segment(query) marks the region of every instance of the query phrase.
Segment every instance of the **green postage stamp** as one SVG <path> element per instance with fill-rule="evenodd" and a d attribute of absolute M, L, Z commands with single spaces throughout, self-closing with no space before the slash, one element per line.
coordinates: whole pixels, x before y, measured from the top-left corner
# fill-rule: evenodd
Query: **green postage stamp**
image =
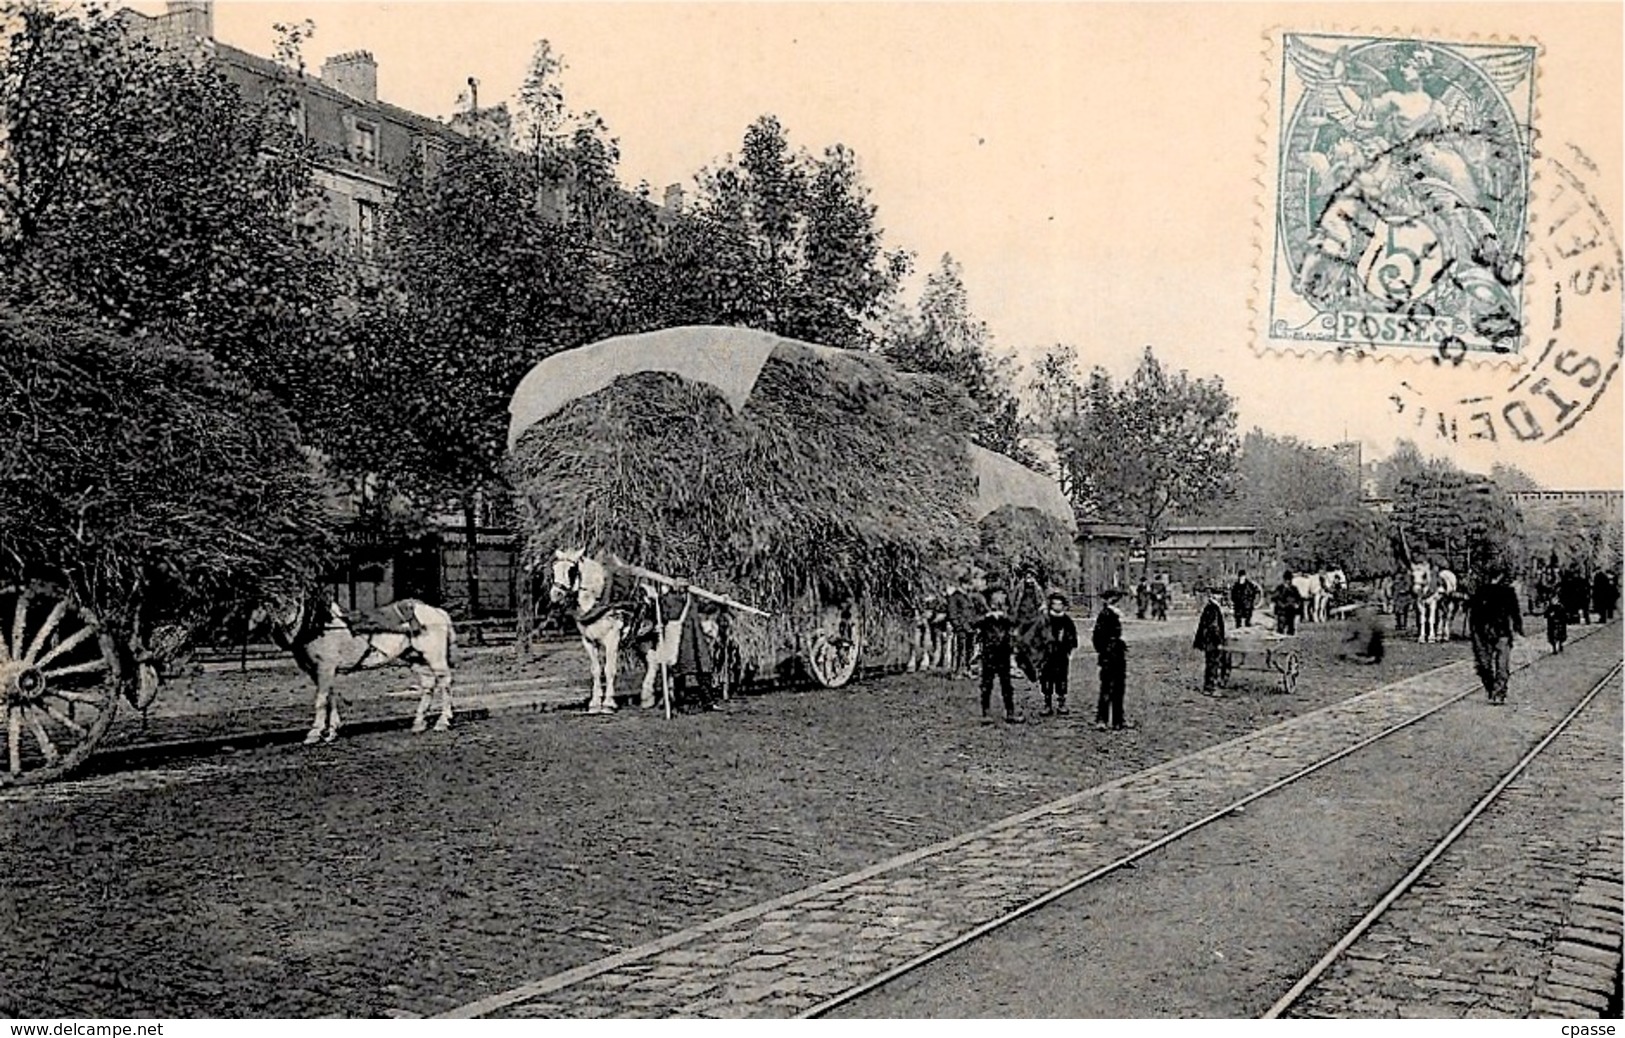
<path fill-rule="evenodd" d="M 1525 339 L 1523 287 L 1531 166 L 1536 47 L 1510 43 L 1465 43 L 1394 37 L 1280 32 L 1273 36 L 1265 145 L 1266 229 L 1259 245 L 1269 264 L 1265 334 L 1269 346 L 1306 352 L 1331 351 L 1436 357 L 1518 359 Z"/>

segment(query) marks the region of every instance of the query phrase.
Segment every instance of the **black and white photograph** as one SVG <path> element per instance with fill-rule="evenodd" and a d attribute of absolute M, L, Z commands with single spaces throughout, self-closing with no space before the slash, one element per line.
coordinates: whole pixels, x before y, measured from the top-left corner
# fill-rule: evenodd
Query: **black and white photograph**
<path fill-rule="evenodd" d="M 10 1036 L 181 1038 L 283 1019 L 449 1030 L 471 1020 L 1084 1020 L 1183 1031 L 1217 1020 L 1548 1020 L 1569 1036 L 1617 1033 L 1625 936 L 1625 639 L 1618 615 L 1625 564 L 1625 252 L 1625 6 L 1603 3 L 500 2 L 496 0 L 0 0 L 0 1015 Z"/>

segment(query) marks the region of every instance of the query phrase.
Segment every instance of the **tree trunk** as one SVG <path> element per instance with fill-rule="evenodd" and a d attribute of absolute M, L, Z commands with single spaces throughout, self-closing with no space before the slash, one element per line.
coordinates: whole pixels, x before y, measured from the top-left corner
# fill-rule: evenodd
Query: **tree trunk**
<path fill-rule="evenodd" d="M 471 621 L 479 620 L 480 596 L 478 533 L 475 493 L 466 491 L 462 498 L 465 541 L 465 570 L 467 582 L 468 614 Z M 479 643 L 483 641 L 480 635 L 480 627 L 474 626 L 474 642 Z"/>

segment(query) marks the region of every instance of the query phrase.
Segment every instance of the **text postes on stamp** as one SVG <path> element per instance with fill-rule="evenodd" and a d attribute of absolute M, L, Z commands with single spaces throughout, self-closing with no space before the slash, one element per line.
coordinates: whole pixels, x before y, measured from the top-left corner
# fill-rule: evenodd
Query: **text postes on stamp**
<path fill-rule="evenodd" d="M 1517 354 L 1525 340 L 1523 288 L 1536 47 L 1514 44 L 1469 44 L 1418 39 L 1282 32 L 1276 35 L 1265 185 L 1272 229 L 1265 332 L 1270 345 L 1305 350 L 1489 356 Z"/>

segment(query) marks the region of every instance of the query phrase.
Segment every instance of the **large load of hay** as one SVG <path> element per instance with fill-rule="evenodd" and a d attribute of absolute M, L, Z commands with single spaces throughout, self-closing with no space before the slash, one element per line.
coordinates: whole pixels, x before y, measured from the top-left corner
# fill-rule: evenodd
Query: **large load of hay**
<path fill-rule="evenodd" d="M 527 566 L 545 566 L 555 549 L 580 546 L 684 579 L 774 612 L 773 620 L 735 625 L 745 658 L 763 672 L 806 652 L 808 637 L 832 607 L 851 606 L 862 628 L 866 664 L 900 662 L 916 604 L 974 557 L 980 542 L 977 519 L 1020 496 L 1010 466 L 1036 481 L 1044 477 L 968 444 L 954 429 L 965 428 L 966 397 L 938 378 L 900 373 L 872 355 L 815 346 L 744 329 L 686 328 L 607 341 L 551 357 L 532 372 L 514 395 L 510 475 L 520 501 Z"/>

